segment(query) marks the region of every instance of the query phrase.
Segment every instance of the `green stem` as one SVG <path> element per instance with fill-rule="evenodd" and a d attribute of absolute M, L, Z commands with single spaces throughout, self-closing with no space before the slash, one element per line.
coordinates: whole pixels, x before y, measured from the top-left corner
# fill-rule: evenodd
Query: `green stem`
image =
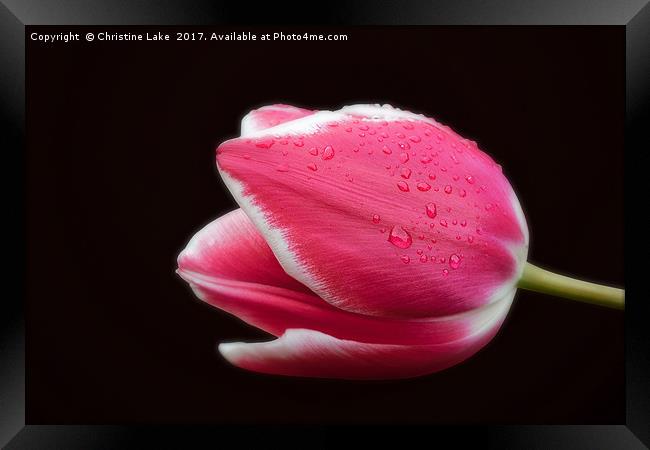
<path fill-rule="evenodd" d="M 522 276 L 518 284 L 519 288 L 525 289 L 548 294 L 588 303 L 623 310 L 625 302 L 624 300 L 625 290 L 579 280 L 551 272 L 526 262 Z"/>

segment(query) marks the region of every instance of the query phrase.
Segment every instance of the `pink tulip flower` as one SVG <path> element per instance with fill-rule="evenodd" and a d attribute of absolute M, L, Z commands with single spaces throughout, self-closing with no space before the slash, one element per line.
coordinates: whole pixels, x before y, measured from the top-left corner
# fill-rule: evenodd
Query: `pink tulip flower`
<path fill-rule="evenodd" d="M 242 136 L 225 142 L 217 148 L 217 166 L 221 177 L 241 208 L 214 220 L 194 236 L 178 258 L 178 272 L 199 298 L 278 338 L 264 343 L 221 343 L 218 350 L 231 364 L 253 371 L 283 375 L 359 379 L 407 378 L 432 373 L 459 363 L 485 346 L 496 334 L 507 315 L 525 270 L 529 288 L 561 283 L 562 277 L 527 264 L 528 229 L 519 201 L 499 165 L 473 143 L 431 118 L 386 106 L 353 104 L 338 111 L 312 111 L 285 105 L 271 105 L 250 112 L 242 121 Z M 578 281 L 572 280 L 576 298 L 584 294 Z"/>

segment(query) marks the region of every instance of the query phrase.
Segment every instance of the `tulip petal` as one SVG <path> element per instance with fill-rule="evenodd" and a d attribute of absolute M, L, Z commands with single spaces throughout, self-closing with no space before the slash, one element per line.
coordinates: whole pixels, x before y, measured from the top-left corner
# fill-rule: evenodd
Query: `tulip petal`
<path fill-rule="evenodd" d="M 498 317 L 506 313 L 515 291 L 508 292 L 501 301 L 464 313 L 446 317 L 412 320 L 403 320 L 366 316 L 338 309 L 325 302 L 285 273 L 262 236 L 240 208 L 217 219 L 198 232 L 178 258 L 180 276 L 187 281 L 200 299 L 276 336 L 283 334 L 289 328 L 307 328 L 323 332 L 337 338 L 373 343 L 400 344 L 444 343 L 461 339 L 474 333 Z"/>
<path fill-rule="evenodd" d="M 313 294 L 308 288 L 291 277 L 287 275 L 280 265 L 263 237 L 241 209 L 237 209 L 228 213 L 207 225 L 194 235 L 188 244 L 178 257 L 178 269 L 183 272 L 253 283 L 259 285 L 274 286 L 294 291 Z"/>
<path fill-rule="evenodd" d="M 262 107 L 250 112 L 242 119 L 241 128 L 241 135 L 243 136 L 293 120 L 313 114 L 314 111 L 283 104 L 276 104 Z"/>
<path fill-rule="evenodd" d="M 459 340 L 440 344 L 393 345 L 389 344 L 364 343 L 336 338 L 317 331 L 300 329 L 289 329 L 279 338 L 273 341 L 257 343 L 223 343 L 219 345 L 219 351 L 230 363 L 241 368 L 257 372 L 280 375 L 312 377 L 356 379 L 382 379 L 415 377 L 439 371 L 463 361 L 478 351 L 492 339 L 504 319 L 504 315 L 499 315 L 482 329 L 471 335 Z"/>
<path fill-rule="evenodd" d="M 528 231 L 517 197 L 497 164 L 471 141 L 462 138 L 450 129 L 426 117 L 391 108 L 357 104 L 335 112 L 322 111 L 224 142 L 217 150 L 217 164 L 223 179 L 237 201 L 262 233 L 285 271 L 332 305 L 356 313 L 386 317 L 417 318 L 458 314 L 498 301 L 514 289 L 527 256 Z"/>

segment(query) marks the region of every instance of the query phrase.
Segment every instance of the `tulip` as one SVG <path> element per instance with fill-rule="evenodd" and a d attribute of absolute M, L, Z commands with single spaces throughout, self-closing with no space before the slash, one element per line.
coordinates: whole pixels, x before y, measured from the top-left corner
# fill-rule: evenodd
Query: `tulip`
<path fill-rule="evenodd" d="M 453 366 L 481 350 L 495 335 L 507 316 L 518 286 L 608 306 L 623 307 L 623 291 L 557 275 L 527 263 L 529 232 L 518 198 L 498 165 L 474 143 L 430 118 L 384 105 L 352 105 L 337 111 L 313 111 L 285 105 L 270 105 L 250 112 L 242 121 L 241 136 L 222 143 L 217 149 L 217 169 L 240 208 L 217 219 L 195 234 L 178 258 L 178 274 L 187 281 L 198 298 L 278 338 L 270 342 L 219 344 L 219 352 L 233 365 L 253 371 L 281 375 L 357 379 L 407 378 L 428 374 Z"/>

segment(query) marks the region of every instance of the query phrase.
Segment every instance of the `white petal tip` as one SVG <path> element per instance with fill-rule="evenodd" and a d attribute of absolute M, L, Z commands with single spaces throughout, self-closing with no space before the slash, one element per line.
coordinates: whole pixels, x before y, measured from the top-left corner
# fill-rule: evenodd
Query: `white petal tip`
<path fill-rule="evenodd" d="M 240 354 L 243 345 L 247 344 L 240 342 L 229 342 L 227 343 L 219 343 L 218 347 L 218 351 L 222 356 L 225 359 L 229 362 L 234 365 L 238 354 Z"/>

